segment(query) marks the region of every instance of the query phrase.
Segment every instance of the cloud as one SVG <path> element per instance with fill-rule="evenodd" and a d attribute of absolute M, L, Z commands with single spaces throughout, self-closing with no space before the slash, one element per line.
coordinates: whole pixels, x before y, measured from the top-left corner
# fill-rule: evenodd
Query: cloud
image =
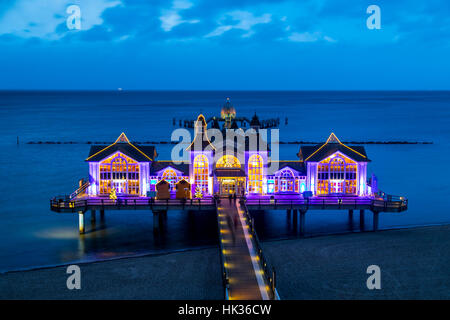
<path fill-rule="evenodd" d="M 0 21 L 0 35 L 9 34 L 19 37 L 26 38 L 38 38 L 50 40 L 55 40 L 64 36 L 60 32 L 55 32 L 60 25 L 66 22 L 68 15 L 66 12 L 67 7 L 73 4 L 73 1 L 67 0 L 54 1 L 40 0 L 31 1 L 23 0 L 18 0 L 4 11 Z M 80 6 L 81 12 L 81 30 L 88 30 L 103 23 L 102 14 L 106 9 L 117 6 L 121 4 L 121 0 L 79 0 L 76 4 Z"/>
<path fill-rule="evenodd" d="M 289 41 L 294 42 L 314 42 L 321 41 L 332 42 L 332 43 L 336 42 L 336 40 L 328 36 L 323 36 L 321 32 L 312 32 L 314 33 L 309 32 L 305 32 L 301 33 L 297 32 L 292 32 L 287 38 Z"/>
<path fill-rule="evenodd" d="M 247 31 L 247 33 L 243 34 L 242 37 L 249 37 L 255 33 L 252 29 L 255 25 L 261 24 L 265 24 L 270 23 L 272 19 L 272 15 L 267 13 L 260 16 L 256 16 L 251 12 L 247 11 L 243 11 L 237 10 L 238 11 L 229 12 L 219 20 L 219 26 L 205 36 L 207 38 L 219 36 L 233 29 Z M 234 24 L 223 24 L 229 17 L 233 21 L 237 22 Z"/>
<path fill-rule="evenodd" d="M 189 9 L 193 6 L 193 3 L 187 0 L 174 0 L 171 9 L 167 10 L 168 9 L 162 10 L 162 14 L 159 18 L 161 22 L 161 27 L 165 32 L 169 32 L 175 27 L 181 24 L 185 23 L 194 24 L 201 21 L 197 19 L 186 20 L 181 17 L 180 12 L 181 11 Z"/>

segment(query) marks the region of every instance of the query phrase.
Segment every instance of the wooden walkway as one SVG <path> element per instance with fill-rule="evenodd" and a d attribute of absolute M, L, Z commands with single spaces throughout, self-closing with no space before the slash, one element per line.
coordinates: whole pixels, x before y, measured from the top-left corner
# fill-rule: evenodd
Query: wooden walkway
<path fill-rule="evenodd" d="M 244 216 L 242 210 L 238 209 L 238 204 L 232 200 L 231 204 L 228 199 L 222 199 L 217 207 L 219 230 L 221 234 L 222 250 L 222 257 L 228 280 L 228 298 L 231 300 L 265 300 L 269 299 L 269 290 L 264 279 L 263 272 L 260 267 L 259 260 L 253 242 L 252 236 L 248 231 L 249 227 L 247 219 Z"/>

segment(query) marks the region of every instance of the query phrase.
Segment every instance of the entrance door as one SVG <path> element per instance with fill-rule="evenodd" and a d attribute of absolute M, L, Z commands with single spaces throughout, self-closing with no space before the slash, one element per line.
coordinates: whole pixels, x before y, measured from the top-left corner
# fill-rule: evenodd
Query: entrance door
<path fill-rule="evenodd" d="M 330 193 L 341 193 L 345 192 L 343 190 L 344 181 L 342 180 L 331 180 L 330 183 Z"/>
<path fill-rule="evenodd" d="M 126 194 L 127 192 L 127 188 L 126 181 L 122 180 L 113 180 L 113 185 L 116 191 L 116 194 Z"/>
<path fill-rule="evenodd" d="M 236 184 L 235 179 L 222 179 L 221 182 L 221 194 L 224 195 L 234 194 L 236 191 Z"/>

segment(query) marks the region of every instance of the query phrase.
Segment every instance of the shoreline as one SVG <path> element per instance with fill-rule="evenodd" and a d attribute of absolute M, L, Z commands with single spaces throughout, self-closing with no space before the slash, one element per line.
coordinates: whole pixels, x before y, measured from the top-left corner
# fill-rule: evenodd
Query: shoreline
<path fill-rule="evenodd" d="M 282 299 L 450 299 L 450 225 L 441 225 L 372 232 L 358 232 L 283 240 L 264 241 L 262 245 L 266 256 L 277 271 L 277 289 Z M 196 299 L 223 299 L 223 293 L 220 266 L 220 259 L 218 249 L 211 247 L 161 254 L 136 257 L 125 257 L 112 260 L 80 263 L 82 274 L 82 290 L 67 290 L 66 285 L 67 276 L 65 266 L 61 266 L 23 271 L 12 271 L 0 275 L 0 299 Z M 382 273 L 382 290 L 369 290 L 365 287 L 367 278 L 366 267 L 373 264 L 380 265 Z"/>
<path fill-rule="evenodd" d="M 34 271 L 69 266 L 69 265 L 78 264 L 82 265 L 96 263 L 144 257 L 149 257 L 169 255 L 169 254 L 183 252 L 195 251 L 214 248 L 218 247 L 218 245 L 206 245 L 204 246 L 174 249 L 158 252 L 145 252 L 129 255 L 117 256 L 117 257 L 92 260 L 86 259 L 76 260 L 60 263 L 53 264 L 24 267 L 8 270 L 0 270 L 0 276 L 11 273 Z M 373 232 L 371 230 L 367 230 L 361 233 L 358 229 L 353 231 L 346 231 L 331 233 L 312 233 L 310 234 L 306 233 L 303 237 L 295 236 L 291 236 L 276 238 L 272 238 L 261 240 L 262 244 L 273 242 L 297 240 L 331 236 L 342 236 L 356 233 L 360 234 Z M 444 222 L 446 223 L 441 223 L 421 225 L 413 225 L 399 226 L 387 228 L 379 228 L 377 232 L 392 231 L 410 229 L 417 229 L 433 227 L 440 227 L 450 226 L 450 222 Z"/>

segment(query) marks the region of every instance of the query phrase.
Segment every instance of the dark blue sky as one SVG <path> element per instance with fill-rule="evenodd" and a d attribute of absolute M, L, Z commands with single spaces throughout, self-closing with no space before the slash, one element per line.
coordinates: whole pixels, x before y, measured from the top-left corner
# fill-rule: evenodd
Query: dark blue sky
<path fill-rule="evenodd" d="M 268 0 L 73 0 L 1 0 L 0 5 L 0 89 L 129 89 L 246 90 L 384 90 L 450 89 L 450 0 L 389 0 L 385 1 L 339 0 L 274 1 Z M 81 10 L 81 30 L 68 30 L 66 23 L 68 5 L 77 4 Z M 368 5 L 377 4 L 381 10 L 381 30 L 369 30 L 366 25 Z"/>

